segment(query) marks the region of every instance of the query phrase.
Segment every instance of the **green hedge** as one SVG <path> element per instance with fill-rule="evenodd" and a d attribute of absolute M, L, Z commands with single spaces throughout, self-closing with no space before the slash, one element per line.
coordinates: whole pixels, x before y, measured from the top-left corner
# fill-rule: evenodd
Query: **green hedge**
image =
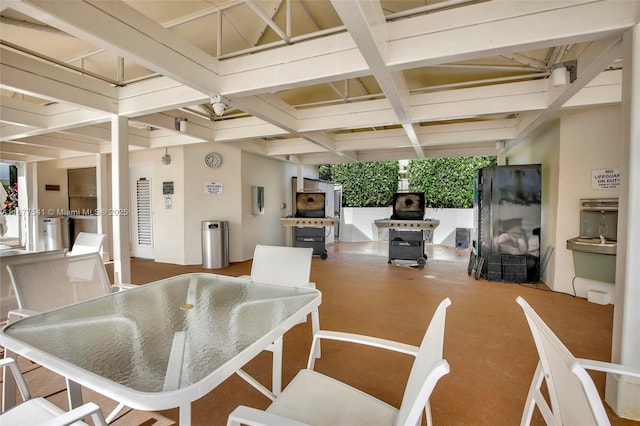
<path fill-rule="evenodd" d="M 407 177 L 410 191 L 425 192 L 426 207 L 443 208 L 473 208 L 474 177 L 476 169 L 496 164 L 496 157 L 487 156 L 485 157 L 465 157 L 410 160 L 407 170 Z M 320 166 L 320 178 L 342 184 L 343 207 L 385 207 L 392 204 L 393 194 L 397 191 L 399 179 L 399 161 L 383 161 L 324 165 Z"/>
<path fill-rule="evenodd" d="M 382 161 L 380 162 L 366 162 L 335 164 L 328 166 L 322 166 L 320 170 L 320 178 L 342 184 L 343 207 L 384 207 L 391 204 L 393 195 L 397 190 L 399 178 L 399 161 Z"/>
<path fill-rule="evenodd" d="M 492 156 L 472 157 L 440 158 L 418 160 L 409 160 L 407 175 L 410 191 L 425 191 L 425 202 L 428 207 L 441 208 L 473 208 L 473 196 L 475 171 L 483 167 L 496 164 L 496 157 Z"/>

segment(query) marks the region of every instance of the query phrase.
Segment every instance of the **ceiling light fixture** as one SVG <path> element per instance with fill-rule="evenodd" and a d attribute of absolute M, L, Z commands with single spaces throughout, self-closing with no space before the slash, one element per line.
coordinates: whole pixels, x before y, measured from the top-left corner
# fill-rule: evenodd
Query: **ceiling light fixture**
<path fill-rule="evenodd" d="M 551 72 L 551 77 L 553 86 L 556 87 L 563 86 L 567 84 L 567 71 L 569 74 L 569 82 L 572 83 L 576 80 L 577 76 L 577 60 L 572 61 L 560 62 L 553 65 Z"/>
<path fill-rule="evenodd" d="M 175 129 L 180 131 L 182 132 L 186 132 L 187 130 L 187 126 L 188 118 L 176 117 L 175 120 Z"/>
<path fill-rule="evenodd" d="M 224 114 L 225 110 L 229 105 L 229 99 L 222 95 L 218 94 L 212 96 L 210 100 L 214 112 L 217 116 L 221 116 Z"/>
<path fill-rule="evenodd" d="M 553 87 L 554 86 L 555 87 L 563 86 L 567 84 L 567 69 L 565 66 L 561 66 L 553 69 L 551 74 Z"/>

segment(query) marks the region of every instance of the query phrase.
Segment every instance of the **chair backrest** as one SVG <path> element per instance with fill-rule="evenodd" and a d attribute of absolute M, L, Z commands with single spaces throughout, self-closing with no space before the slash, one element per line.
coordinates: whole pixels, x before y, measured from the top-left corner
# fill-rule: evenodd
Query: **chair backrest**
<path fill-rule="evenodd" d="M 111 285 L 103 262 L 99 252 L 30 263 L 9 265 L 8 269 L 16 295 L 19 308 L 38 312 L 42 312 L 111 293 Z"/>
<path fill-rule="evenodd" d="M 310 275 L 313 251 L 312 247 L 291 247 L 262 245 L 258 244 L 255 249 L 252 264 L 250 277 L 253 281 L 267 283 L 294 286 L 308 286 L 310 281 Z"/>
<path fill-rule="evenodd" d="M 106 235 L 102 234 L 93 233 L 79 232 L 76 237 L 71 250 L 69 254 L 74 255 L 89 253 L 100 252 L 102 248 Z"/>
<path fill-rule="evenodd" d="M 395 424 L 402 425 L 412 425 L 419 424 L 424 408 L 428 405 L 430 396 L 438 380 L 450 371 L 449 365 L 443 357 L 443 349 L 446 314 L 446 310 L 451 303 L 450 299 L 446 298 L 440 303 L 435 312 L 423 339 L 409 376 L 400 408 Z"/>
<path fill-rule="evenodd" d="M 28 263 L 47 260 L 57 258 L 63 258 L 66 254 L 66 249 L 59 249 L 55 250 L 36 252 L 29 252 L 21 250 L 4 250 L 0 255 L 0 322 L 7 321 L 8 312 L 19 307 L 16 298 L 15 291 L 11 283 L 11 280 L 7 266 L 14 264 Z"/>
<path fill-rule="evenodd" d="M 595 385 L 586 370 L 578 363 L 573 355 L 522 297 L 517 297 L 516 301 L 522 308 L 532 333 L 539 356 L 547 387 L 555 424 L 577 425 L 598 424 L 609 424 L 609 420 Z"/>

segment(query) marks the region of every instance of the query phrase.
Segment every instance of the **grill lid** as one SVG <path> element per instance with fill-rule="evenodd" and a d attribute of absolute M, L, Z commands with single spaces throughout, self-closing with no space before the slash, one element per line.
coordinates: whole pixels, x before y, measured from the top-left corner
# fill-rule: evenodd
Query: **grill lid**
<path fill-rule="evenodd" d="M 425 212 L 425 194 L 422 192 L 401 192 L 393 194 L 393 213 L 390 219 L 397 220 L 423 220 Z"/>

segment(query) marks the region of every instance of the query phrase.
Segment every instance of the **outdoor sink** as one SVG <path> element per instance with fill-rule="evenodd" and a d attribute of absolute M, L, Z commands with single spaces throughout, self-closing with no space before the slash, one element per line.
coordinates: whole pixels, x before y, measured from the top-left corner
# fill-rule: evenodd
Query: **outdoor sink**
<path fill-rule="evenodd" d="M 617 240 L 606 239 L 598 237 L 577 237 L 567 240 L 566 248 L 575 251 L 608 255 L 615 255 L 617 247 Z"/>

